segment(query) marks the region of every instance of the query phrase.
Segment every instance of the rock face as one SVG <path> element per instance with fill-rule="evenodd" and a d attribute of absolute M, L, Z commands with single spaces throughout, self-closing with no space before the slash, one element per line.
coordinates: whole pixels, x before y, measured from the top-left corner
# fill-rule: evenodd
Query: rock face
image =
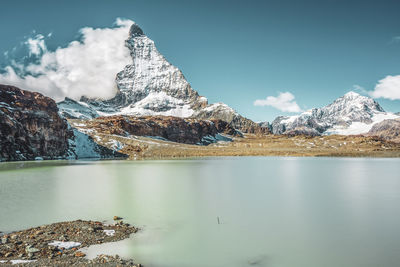
<path fill-rule="evenodd" d="M 225 121 L 234 128 L 246 133 L 266 134 L 269 133 L 269 128 L 263 126 L 256 123 L 251 120 L 244 117 L 239 114 L 234 110 L 225 104 L 221 103 L 215 103 L 197 111 L 193 115 L 194 118 L 205 119 L 211 119 L 209 118 L 217 119 Z"/>
<path fill-rule="evenodd" d="M 56 103 L 50 98 L 46 97 L 39 93 L 22 90 L 12 86 L 4 85 L 0 85 L 0 160 L 32 160 L 38 157 L 45 159 L 54 159 L 66 156 L 68 149 L 68 137 L 72 134 L 68 129 L 67 122 L 58 115 L 58 109 Z"/>
<path fill-rule="evenodd" d="M 340 134 L 344 135 L 355 134 L 360 134 L 368 132 L 374 124 L 385 119 L 391 119 L 400 117 L 392 113 L 385 112 L 381 106 L 376 101 L 371 98 L 360 95 L 354 92 L 350 92 L 335 100 L 333 103 L 322 108 L 315 108 L 299 115 L 290 117 L 280 116 L 275 119 L 270 126 L 271 131 L 275 134 L 284 134 L 297 128 L 307 129 L 316 131 L 320 134 Z"/>
<path fill-rule="evenodd" d="M 304 127 L 298 127 L 293 129 L 285 131 L 285 133 L 284 134 L 290 137 L 302 135 L 305 136 L 313 137 L 316 136 L 320 136 L 321 134 L 316 130 L 312 128 Z"/>
<path fill-rule="evenodd" d="M 400 119 L 388 119 L 390 120 L 385 120 L 372 126 L 371 130 L 367 133 L 367 135 L 372 136 L 377 136 L 383 139 L 395 142 L 399 142 L 400 144 Z"/>
<path fill-rule="evenodd" d="M 83 97 L 78 101 L 66 99 L 58 104 L 62 116 L 75 119 L 89 119 L 104 116 L 120 115 L 141 116 L 173 116 L 182 118 L 217 119 L 225 120 L 232 126 L 244 132 L 258 133 L 267 131 L 250 120 L 241 116 L 228 106 L 220 103 L 208 106 L 207 98 L 200 96 L 189 84 L 180 70 L 168 62 L 158 51 L 153 41 L 146 36 L 137 24 L 133 24 L 130 29 L 129 35 L 125 45 L 130 51 L 132 62 L 116 75 L 117 95 L 110 100 L 90 99 Z"/>
<path fill-rule="evenodd" d="M 228 124 L 218 120 L 212 121 L 173 117 L 157 116 L 135 117 L 133 116 L 117 115 L 113 116 L 99 117 L 95 119 L 85 122 L 87 128 L 92 129 L 99 133 L 103 134 L 127 137 L 132 135 L 152 137 L 180 143 L 191 144 L 200 144 L 205 145 L 210 144 L 213 140 L 224 139 L 219 133 L 236 134 L 235 129 L 231 128 Z"/>

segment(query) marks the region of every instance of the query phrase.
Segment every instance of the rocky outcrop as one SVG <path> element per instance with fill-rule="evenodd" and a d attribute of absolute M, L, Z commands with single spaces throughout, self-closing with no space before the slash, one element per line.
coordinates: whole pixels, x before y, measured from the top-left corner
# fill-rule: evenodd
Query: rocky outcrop
<path fill-rule="evenodd" d="M 88 129 L 92 129 L 98 133 L 109 135 L 128 137 L 132 135 L 137 136 L 144 136 L 158 138 L 175 142 L 189 144 L 201 144 L 206 145 L 210 143 L 212 139 L 218 140 L 220 133 L 232 134 L 236 134 L 236 131 L 224 122 L 216 120 L 213 121 L 183 118 L 159 116 L 151 116 L 139 117 L 118 115 L 114 116 L 99 117 L 85 122 L 85 127 Z"/>
<path fill-rule="evenodd" d="M 256 123 L 251 120 L 244 117 L 239 114 L 234 110 L 225 104 L 221 103 L 217 103 L 208 106 L 208 107 L 196 111 L 193 115 L 194 118 L 205 119 L 214 119 L 221 120 L 226 122 L 233 128 L 245 133 L 264 134 L 269 134 L 269 128 L 263 127 Z"/>
<path fill-rule="evenodd" d="M 375 124 L 367 134 L 369 136 L 376 136 L 388 141 L 399 142 L 400 144 L 400 119 L 391 119 L 389 120 L 385 120 L 379 123 Z"/>
<path fill-rule="evenodd" d="M 318 136 L 322 135 L 316 130 L 312 128 L 306 127 L 298 127 L 287 131 L 285 131 L 284 135 L 287 135 L 288 137 L 299 136 L 299 135 L 304 136 L 315 137 L 313 136 Z"/>
<path fill-rule="evenodd" d="M 50 98 L 46 97 L 39 93 L 22 90 L 14 86 L 0 85 L 0 160 L 32 160 L 36 158 L 50 159 L 61 158 L 66 156 L 68 149 L 68 138 L 72 133 L 68 129 L 67 122 L 58 115 L 58 109 L 56 103 Z"/>
<path fill-rule="evenodd" d="M 400 116 L 384 111 L 382 107 L 373 99 L 354 92 L 350 92 L 337 99 L 331 104 L 321 108 L 315 108 L 295 116 L 278 116 L 271 124 L 271 129 L 274 134 L 282 134 L 300 127 L 312 129 L 322 134 L 333 134 L 350 135 L 366 133 L 374 124 L 386 119 L 392 119 Z"/>

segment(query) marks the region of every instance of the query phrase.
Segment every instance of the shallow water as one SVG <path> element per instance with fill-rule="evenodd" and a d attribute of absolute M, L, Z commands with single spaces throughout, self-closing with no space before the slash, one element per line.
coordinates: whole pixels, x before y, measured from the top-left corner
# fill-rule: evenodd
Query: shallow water
<path fill-rule="evenodd" d="M 58 221 L 81 219 L 104 220 L 116 215 L 124 217 L 124 221 L 141 227 L 142 231 L 130 239 L 106 246 L 109 251 L 133 258 L 146 266 L 266 266 L 295 267 L 346 266 L 399 266 L 400 258 L 400 159 L 298 158 L 249 157 L 164 161 L 61 161 L 0 164 L 0 231 L 6 232 Z"/>

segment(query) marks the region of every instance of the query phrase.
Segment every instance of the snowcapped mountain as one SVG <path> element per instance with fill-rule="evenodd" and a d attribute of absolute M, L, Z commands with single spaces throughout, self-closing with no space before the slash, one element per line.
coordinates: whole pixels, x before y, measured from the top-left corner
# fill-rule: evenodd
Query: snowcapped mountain
<path fill-rule="evenodd" d="M 158 51 L 153 41 L 146 36 L 137 24 L 133 24 L 130 29 L 129 36 L 125 43 L 130 52 L 132 63 L 126 66 L 123 70 L 116 74 L 117 95 L 110 100 L 90 99 L 83 97 L 78 101 L 67 99 L 59 103 L 60 113 L 67 117 L 74 118 L 92 118 L 100 116 L 123 114 L 140 116 L 149 115 L 159 115 L 183 117 L 189 117 L 193 114 L 195 110 L 207 106 L 207 99 L 198 95 L 191 87 L 180 70 L 168 62 Z"/>
<path fill-rule="evenodd" d="M 125 45 L 129 49 L 132 62 L 116 75 L 117 94 L 111 100 L 91 99 L 84 97 L 77 101 L 68 98 L 58 103 L 61 115 L 67 118 L 92 119 L 100 116 L 121 115 L 146 116 L 153 115 L 172 116 L 185 118 L 190 117 L 202 119 L 221 119 L 226 121 L 236 128 L 245 132 L 258 132 L 261 127 L 252 121 L 243 117 L 227 105 L 220 103 L 209 105 L 207 98 L 200 96 L 189 84 L 180 70 L 171 64 L 159 53 L 153 41 L 146 36 L 137 24 L 133 24 L 130 29 L 129 35 Z"/>
<path fill-rule="evenodd" d="M 332 103 L 322 108 L 315 108 L 295 116 L 280 116 L 275 119 L 270 126 L 271 131 L 275 134 L 282 134 L 289 132 L 298 128 L 314 130 L 321 134 L 339 134 L 343 135 L 360 134 L 368 132 L 374 124 L 382 121 L 386 119 L 392 119 L 400 117 L 396 114 L 385 112 L 381 106 L 373 99 L 354 92 L 349 92 Z"/>

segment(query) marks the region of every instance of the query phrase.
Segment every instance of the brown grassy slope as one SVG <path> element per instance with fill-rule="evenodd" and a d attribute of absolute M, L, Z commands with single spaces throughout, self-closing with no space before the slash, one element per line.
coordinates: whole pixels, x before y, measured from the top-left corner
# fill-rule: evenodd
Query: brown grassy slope
<path fill-rule="evenodd" d="M 205 146 L 192 145 L 166 141 L 158 140 L 151 138 L 136 136 L 127 136 L 111 134 L 108 131 L 102 132 L 97 129 L 93 130 L 92 125 L 85 126 L 85 121 L 71 120 L 71 124 L 92 136 L 97 142 L 104 146 L 111 148 L 112 144 L 117 141 L 124 146 L 118 151 L 129 155 L 130 159 L 151 158 L 171 158 L 192 157 L 215 156 L 332 156 L 355 157 L 400 157 L 400 144 L 382 140 L 375 137 L 351 136 L 341 136 L 337 135 L 312 137 L 300 136 L 290 137 L 282 135 L 260 135 L 260 136 L 249 134 L 242 138 L 234 138 L 234 142 L 222 142 Z"/>

